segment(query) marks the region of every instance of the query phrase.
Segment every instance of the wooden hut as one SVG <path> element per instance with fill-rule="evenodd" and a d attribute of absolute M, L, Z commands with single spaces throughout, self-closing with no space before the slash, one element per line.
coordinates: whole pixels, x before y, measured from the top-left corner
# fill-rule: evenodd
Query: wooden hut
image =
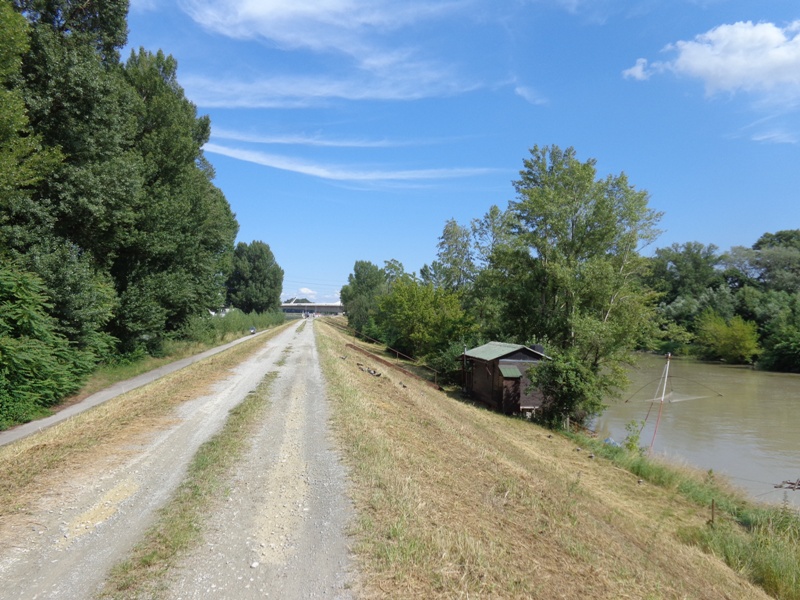
<path fill-rule="evenodd" d="M 542 405 L 542 396 L 540 391 L 531 388 L 528 370 L 546 357 L 542 348 L 538 346 L 532 348 L 522 345 L 497 342 L 491 342 L 467 351 L 460 357 L 462 361 L 465 392 L 471 397 L 507 414 L 534 411 Z"/>

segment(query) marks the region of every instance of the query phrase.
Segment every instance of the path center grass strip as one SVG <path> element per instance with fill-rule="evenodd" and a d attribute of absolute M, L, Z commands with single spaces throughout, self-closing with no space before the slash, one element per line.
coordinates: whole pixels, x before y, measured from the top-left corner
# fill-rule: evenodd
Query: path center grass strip
<path fill-rule="evenodd" d="M 277 374 L 273 371 L 265 377 L 256 389 L 247 396 L 244 401 L 232 410 L 221 432 L 200 447 L 189 467 L 187 476 L 167 505 L 160 510 L 157 522 L 145 535 L 143 539 L 132 551 L 130 557 L 112 569 L 100 598 L 123 598 L 152 597 L 162 578 L 176 562 L 182 553 L 193 547 L 202 537 L 201 526 L 203 515 L 211 504 L 225 495 L 228 476 L 232 468 L 248 448 L 248 440 L 259 425 L 269 405 L 269 389 Z"/>

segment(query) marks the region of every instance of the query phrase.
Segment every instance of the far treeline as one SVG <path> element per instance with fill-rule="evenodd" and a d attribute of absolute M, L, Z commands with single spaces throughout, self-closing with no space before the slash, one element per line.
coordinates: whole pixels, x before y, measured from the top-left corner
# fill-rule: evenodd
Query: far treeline
<path fill-rule="evenodd" d="M 215 172 L 200 150 L 210 136 L 210 123 L 185 96 L 176 76 L 177 64 L 173 57 L 140 49 L 122 63 L 119 54 L 127 35 L 128 0 L 0 0 L 0 429 L 35 416 L 78 388 L 97 365 L 162 353 L 165 342 L 182 338 L 208 342 L 222 318 L 210 316 L 226 306 L 277 317 L 283 274 L 267 244 L 257 241 L 233 245 L 239 226 L 223 193 L 212 182 Z"/>
<path fill-rule="evenodd" d="M 579 422 L 603 410 L 603 399 L 618 394 L 625 383 L 624 368 L 635 350 L 667 352 L 779 371 L 800 372 L 800 229 L 763 234 L 751 248 L 735 247 L 723 253 L 716 246 L 692 242 L 657 249 L 648 257 L 641 252 L 657 240 L 661 215 L 648 207 L 648 194 L 631 185 L 624 174 L 598 178 L 594 160 L 579 161 L 573 148 L 533 147 L 514 185 L 516 197 L 504 211 L 493 205 L 483 217 L 463 226 L 453 219 L 444 224 L 436 260 L 409 274 L 398 260 L 386 260 L 383 269 L 368 261 L 358 261 L 340 295 L 352 328 L 420 360 L 456 381 L 461 368 L 457 359 L 465 350 L 493 340 L 543 346 L 550 359 L 531 371 L 533 379 L 546 396 L 542 420 L 555 424 L 567 416 Z"/>

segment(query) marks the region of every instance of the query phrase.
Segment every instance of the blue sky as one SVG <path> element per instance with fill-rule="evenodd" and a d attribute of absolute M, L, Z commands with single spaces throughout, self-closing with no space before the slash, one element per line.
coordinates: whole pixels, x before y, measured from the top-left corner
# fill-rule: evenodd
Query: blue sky
<path fill-rule="evenodd" d="M 762 233 L 800 227 L 800 5 L 796 0 L 427 0 L 131 0 L 129 48 L 161 49 L 178 60 L 178 78 L 187 95 L 212 122 L 212 136 L 204 151 L 216 170 L 216 180 L 241 223 L 238 240 L 268 242 L 285 273 L 284 298 L 299 294 L 321 302 L 335 301 L 356 260 L 399 260 L 410 272 L 435 259 L 437 240 L 448 218 L 466 225 L 496 204 L 504 209 L 514 197 L 512 183 L 533 145 L 573 146 L 581 160 L 597 159 L 598 176 L 625 172 L 633 185 L 650 193 L 650 207 L 663 212 L 662 235 L 651 249 L 694 240 L 723 249 L 752 245 Z"/>

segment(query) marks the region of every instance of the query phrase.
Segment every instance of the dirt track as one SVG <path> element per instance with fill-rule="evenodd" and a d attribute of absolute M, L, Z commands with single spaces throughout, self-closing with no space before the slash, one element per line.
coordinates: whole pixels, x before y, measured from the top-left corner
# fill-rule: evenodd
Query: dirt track
<path fill-rule="evenodd" d="M 327 427 L 327 406 L 311 323 L 298 333 L 295 325 L 264 344 L 263 348 L 237 368 L 235 374 L 217 385 L 213 394 L 185 402 L 171 425 L 134 448 L 120 449 L 125 458 L 73 479 L 67 487 L 52 492 L 23 523 L 11 528 L 3 526 L 0 541 L 0 598 L 91 598 L 100 587 L 109 568 L 124 558 L 179 484 L 196 449 L 220 429 L 228 414 L 269 372 L 278 370 L 265 422 L 253 440 L 252 449 L 239 464 L 231 483 L 229 497 L 204 522 L 205 542 L 184 559 L 168 583 L 163 598 L 272 598 L 350 597 L 347 582 L 349 563 L 345 530 L 351 511 L 345 492 L 345 472 L 331 448 Z"/>

